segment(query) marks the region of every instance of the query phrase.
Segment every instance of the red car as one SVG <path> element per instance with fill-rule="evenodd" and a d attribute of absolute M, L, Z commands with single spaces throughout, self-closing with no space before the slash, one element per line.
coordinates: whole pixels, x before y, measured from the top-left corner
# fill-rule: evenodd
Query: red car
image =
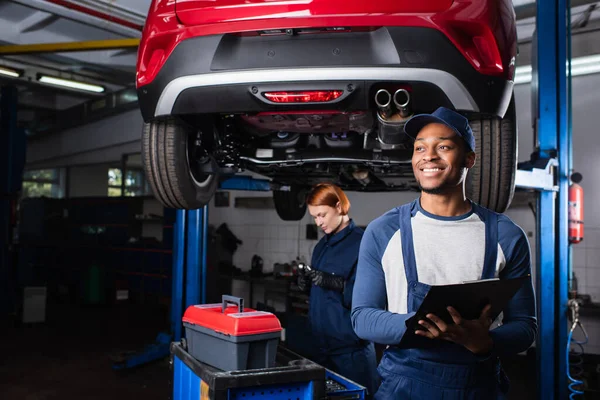
<path fill-rule="evenodd" d="M 137 82 L 139 101 L 145 124 L 143 135 L 144 168 L 157 198 L 167 207 L 193 209 L 206 205 L 218 187 L 218 180 L 247 169 L 272 179 L 276 209 L 283 220 L 298 220 L 305 214 L 304 193 L 309 186 L 323 180 L 333 181 L 346 190 L 377 191 L 416 190 L 411 167 L 412 141 L 402 132 L 405 121 L 415 113 L 430 112 L 443 105 L 468 115 L 477 138 L 478 165 L 469 173 L 468 192 L 476 202 L 500 212 L 508 207 L 514 191 L 517 135 L 513 90 L 517 44 L 514 8 L 511 0 L 376 0 L 154 0 L 151 4 L 138 55 Z"/>

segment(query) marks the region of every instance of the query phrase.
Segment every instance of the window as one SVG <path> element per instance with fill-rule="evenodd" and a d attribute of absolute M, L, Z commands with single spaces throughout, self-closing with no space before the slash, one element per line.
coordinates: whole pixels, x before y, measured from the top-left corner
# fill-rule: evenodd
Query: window
<path fill-rule="evenodd" d="M 22 198 L 35 197 L 39 197 L 60 198 L 64 197 L 64 189 L 62 185 L 64 180 L 63 177 L 64 170 L 57 168 L 53 169 L 49 169 L 29 170 L 24 172 L 23 177 Z"/>
<path fill-rule="evenodd" d="M 129 169 L 126 171 L 125 184 L 125 191 L 124 196 L 143 196 L 149 194 L 147 184 L 142 171 L 135 169 Z M 122 178 L 123 180 L 121 168 L 110 168 L 108 171 L 108 196 L 117 197 L 122 196 Z"/>

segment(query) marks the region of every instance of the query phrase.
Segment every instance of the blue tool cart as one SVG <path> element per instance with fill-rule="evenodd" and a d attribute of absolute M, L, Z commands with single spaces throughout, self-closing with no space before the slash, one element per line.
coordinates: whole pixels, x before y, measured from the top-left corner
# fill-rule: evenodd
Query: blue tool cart
<path fill-rule="evenodd" d="M 366 389 L 310 361 L 300 357 L 280 346 L 277 353 L 277 366 L 270 368 L 234 371 L 223 371 L 200 362 L 191 356 L 185 349 L 186 343 L 184 338 L 183 341 L 171 343 L 171 361 L 174 374 L 173 383 L 173 400 L 225 400 L 248 399 L 295 400 L 330 399 L 334 400 L 365 399 Z"/>

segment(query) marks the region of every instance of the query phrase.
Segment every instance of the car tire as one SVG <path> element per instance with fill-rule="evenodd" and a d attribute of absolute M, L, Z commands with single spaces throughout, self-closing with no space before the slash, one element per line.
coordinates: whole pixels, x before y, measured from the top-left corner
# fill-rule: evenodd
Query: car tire
<path fill-rule="evenodd" d="M 300 187 L 295 186 L 291 186 L 289 191 L 281 191 L 277 190 L 273 191 L 273 200 L 277 213 L 282 220 L 289 221 L 297 221 L 302 219 L 305 214 L 307 206 L 305 200 L 306 190 Z"/>
<path fill-rule="evenodd" d="M 190 167 L 189 157 L 190 141 L 195 140 L 194 129 L 181 121 L 173 118 L 144 123 L 142 138 L 142 155 L 145 174 L 155 196 L 165 207 L 191 210 L 201 208 L 207 204 L 213 196 L 218 186 L 218 167 L 213 158 L 206 157 L 205 162 L 210 164 L 214 173 L 208 174 L 202 173 Z"/>
<path fill-rule="evenodd" d="M 467 196 L 475 202 L 491 210 L 501 213 L 507 210 L 514 195 L 517 164 L 517 125 L 515 104 L 513 96 L 504 118 L 480 118 L 469 120 L 475 137 L 477 159 L 475 165 L 469 172 L 467 178 Z"/>

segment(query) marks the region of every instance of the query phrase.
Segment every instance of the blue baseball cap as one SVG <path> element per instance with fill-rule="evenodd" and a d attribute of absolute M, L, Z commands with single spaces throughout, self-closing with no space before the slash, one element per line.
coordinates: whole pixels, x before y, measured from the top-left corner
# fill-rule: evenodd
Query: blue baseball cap
<path fill-rule="evenodd" d="M 460 114 L 454 111 L 444 107 L 440 107 L 431 114 L 419 114 L 414 116 L 407 121 L 404 127 L 404 132 L 413 139 L 415 139 L 422 128 L 431 123 L 439 123 L 447 126 L 456 132 L 456 134 L 462 137 L 471 151 L 475 151 L 475 139 L 467 118 Z"/>

